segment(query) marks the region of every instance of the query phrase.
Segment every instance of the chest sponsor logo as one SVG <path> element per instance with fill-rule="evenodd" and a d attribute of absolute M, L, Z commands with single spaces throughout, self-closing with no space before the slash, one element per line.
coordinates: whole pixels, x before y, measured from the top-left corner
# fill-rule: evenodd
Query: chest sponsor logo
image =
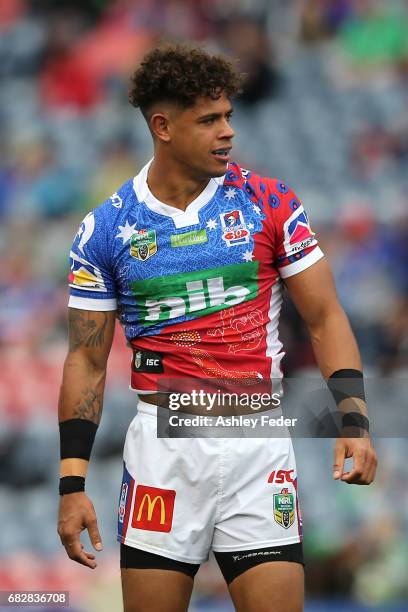
<path fill-rule="evenodd" d="M 140 260 L 145 261 L 157 252 L 157 247 L 156 230 L 151 230 L 141 229 L 132 235 L 130 239 L 130 254 L 131 256 Z"/>
<path fill-rule="evenodd" d="M 294 505 L 294 494 L 289 492 L 288 488 L 283 488 L 280 493 L 273 495 L 273 500 L 274 518 L 277 523 L 284 528 L 287 529 L 294 523 L 295 516 Z"/>
<path fill-rule="evenodd" d="M 141 322 L 145 325 L 149 325 L 187 315 L 194 317 L 203 316 L 255 298 L 258 294 L 258 262 L 247 262 L 247 263 L 224 266 L 217 268 L 201 270 L 189 273 L 183 273 L 139 281 L 134 281 L 131 285 L 139 310 Z"/>
<path fill-rule="evenodd" d="M 171 532 L 176 491 L 163 489 L 142 485 L 137 485 L 135 500 L 131 526 L 134 528 L 145 530 L 165 532 Z"/>
<path fill-rule="evenodd" d="M 137 372 L 154 373 L 163 373 L 162 354 L 153 351 L 141 350 L 137 349 L 134 352 L 132 367 L 133 371 Z"/>
<path fill-rule="evenodd" d="M 220 214 L 220 218 L 223 232 L 222 237 L 228 247 L 241 245 L 249 242 L 250 233 L 247 227 L 241 210 L 234 210 L 229 212 Z"/>
<path fill-rule="evenodd" d="M 180 234 L 174 234 L 170 236 L 171 247 L 182 247 L 198 245 L 204 243 L 208 241 L 207 233 L 205 229 L 200 230 L 192 231 Z"/>

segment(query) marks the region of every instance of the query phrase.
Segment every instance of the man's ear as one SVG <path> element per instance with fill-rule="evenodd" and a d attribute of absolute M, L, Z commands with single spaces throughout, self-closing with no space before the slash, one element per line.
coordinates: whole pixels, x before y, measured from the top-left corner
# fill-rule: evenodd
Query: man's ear
<path fill-rule="evenodd" d="M 169 118 L 166 114 L 157 112 L 152 115 L 149 122 L 151 131 L 154 137 L 164 142 L 169 142 L 171 138 L 170 136 L 169 123 Z"/>

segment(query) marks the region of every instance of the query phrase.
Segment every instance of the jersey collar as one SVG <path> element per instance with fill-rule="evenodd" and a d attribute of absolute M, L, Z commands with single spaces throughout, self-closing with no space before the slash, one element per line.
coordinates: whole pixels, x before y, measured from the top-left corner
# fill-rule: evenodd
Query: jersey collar
<path fill-rule="evenodd" d="M 153 157 L 142 169 L 134 179 L 133 184 L 134 191 L 139 202 L 144 202 L 149 209 L 155 212 L 172 218 L 176 228 L 180 228 L 194 225 L 199 223 L 199 210 L 210 201 L 216 193 L 218 186 L 223 184 L 226 175 L 210 179 L 207 185 L 197 198 L 192 201 L 187 207 L 184 212 L 159 200 L 152 194 L 148 186 L 147 181 L 148 170 L 153 161 Z"/>

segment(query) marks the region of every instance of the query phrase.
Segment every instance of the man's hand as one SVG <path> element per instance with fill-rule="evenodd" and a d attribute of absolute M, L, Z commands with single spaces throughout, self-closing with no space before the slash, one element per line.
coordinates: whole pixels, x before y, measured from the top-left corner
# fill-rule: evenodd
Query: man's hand
<path fill-rule="evenodd" d="M 334 451 L 333 478 L 336 480 L 341 480 L 350 484 L 368 485 L 372 483 L 375 477 L 377 465 L 377 459 L 376 452 L 372 445 L 370 438 L 368 436 L 363 438 L 337 438 Z M 353 469 L 349 472 L 343 472 L 345 459 L 353 457 Z"/>
<path fill-rule="evenodd" d="M 79 492 L 61 496 L 60 503 L 58 525 L 58 533 L 62 543 L 65 548 L 69 558 L 94 570 L 97 566 L 94 554 L 87 552 L 83 550 L 84 546 L 80 543 L 80 534 L 82 530 L 88 529 L 89 537 L 96 551 L 102 550 L 102 543 L 98 528 L 95 511 L 92 503 L 84 492 Z"/>

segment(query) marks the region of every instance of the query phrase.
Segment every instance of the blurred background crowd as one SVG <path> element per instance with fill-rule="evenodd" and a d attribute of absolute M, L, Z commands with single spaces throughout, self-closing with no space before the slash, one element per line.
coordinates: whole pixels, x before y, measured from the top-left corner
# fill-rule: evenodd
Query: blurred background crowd
<path fill-rule="evenodd" d="M 118 552 L 115 535 L 124 433 L 135 412 L 135 398 L 128 393 L 129 358 L 120 329 L 116 335 L 110 361 L 104 413 L 90 469 L 88 491 L 96 508 L 105 548 L 95 573 L 68 560 L 56 534 L 58 466 L 57 399 L 66 347 L 67 253 L 82 217 L 140 169 L 152 153 L 149 133 L 140 114 L 127 103 L 127 79 L 144 52 L 162 40 L 189 40 L 240 60 L 241 70 L 247 74 L 245 92 L 234 108 L 235 158 L 244 166 L 288 182 L 303 201 L 335 274 L 339 295 L 355 329 L 368 375 L 402 378 L 408 373 L 408 4 L 405 0 L 129 0 L 0 0 L 0 590 L 17 589 L 71 590 L 71 611 L 89 612 L 121 609 Z M 331 482 L 332 441 L 296 440 L 305 532 L 308 612 L 332 610 L 408 610 L 408 469 L 401 458 L 407 454 L 408 442 L 402 439 L 377 440 L 380 467 L 377 483 L 366 489 Z M 308 338 L 291 303 L 285 303 L 280 332 L 287 350 L 285 369 L 288 376 L 305 376 L 316 372 Z M 230 610 L 220 573 L 212 561 L 199 570 L 191 610 Z"/>

